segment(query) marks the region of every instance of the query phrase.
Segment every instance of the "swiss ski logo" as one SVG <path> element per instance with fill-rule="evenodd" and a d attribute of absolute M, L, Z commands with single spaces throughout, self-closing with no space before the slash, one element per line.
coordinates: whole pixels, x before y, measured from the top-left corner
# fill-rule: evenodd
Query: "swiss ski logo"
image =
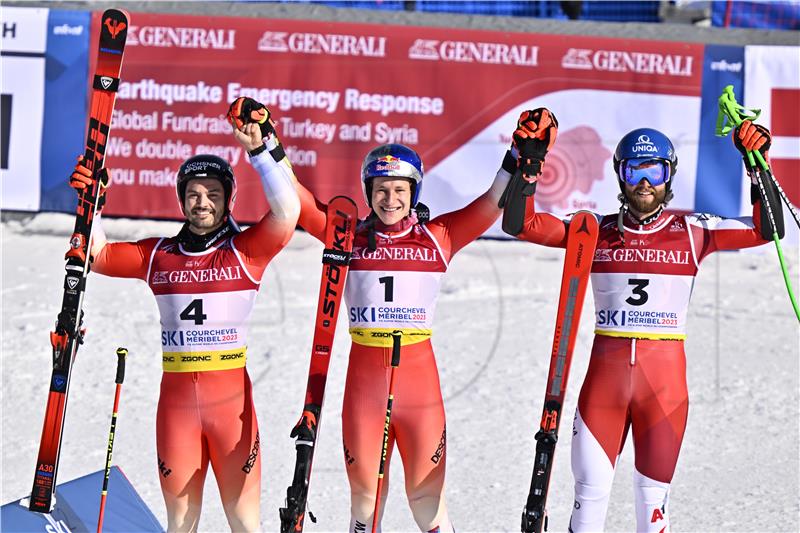
<path fill-rule="evenodd" d="M 106 76 L 101 76 L 100 78 L 100 82 L 103 89 L 108 89 L 112 84 L 114 80 L 110 77 Z"/>
<path fill-rule="evenodd" d="M 128 26 L 123 22 L 118 21 L 109 17 L 104 20 L 104 24 L 108 30 L 112 38 L 116 39 L 120 32 L 122 32 Z"/>

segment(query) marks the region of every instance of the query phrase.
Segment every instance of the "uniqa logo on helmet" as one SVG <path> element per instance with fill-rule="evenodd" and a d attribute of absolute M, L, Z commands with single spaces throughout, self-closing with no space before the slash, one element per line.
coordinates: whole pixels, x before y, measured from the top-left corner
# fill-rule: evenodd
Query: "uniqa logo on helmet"
<path fill-rule="evenodd" d="M 632 151 L 635 153 L 639 153 L 643 152 L 650 153 L 657 153 L 658 149 L 655 145 L 650 139 L 648 135 L 640 135 L 637 140 L 636 144 L 633 146 Z"/>

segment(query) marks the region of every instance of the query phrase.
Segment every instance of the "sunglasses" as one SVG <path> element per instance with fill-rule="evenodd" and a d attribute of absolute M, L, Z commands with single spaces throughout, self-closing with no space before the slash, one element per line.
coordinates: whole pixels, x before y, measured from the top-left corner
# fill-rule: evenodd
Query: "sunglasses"
<path fill-rule="evenodd" d="M 671 171 L 669 162 L 661 159 L 647 158 L 635 158 L 622 161 L 620 170 L 619 179 L 629 185 L 634 186 L 641 182 L 645 178 L 651 186 L 657 186 L 667 182 L 671 176 Z"/>

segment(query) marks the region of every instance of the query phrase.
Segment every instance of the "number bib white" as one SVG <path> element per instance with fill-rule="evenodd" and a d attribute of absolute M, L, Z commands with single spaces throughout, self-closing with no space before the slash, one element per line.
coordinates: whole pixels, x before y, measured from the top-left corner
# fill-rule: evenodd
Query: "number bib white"
<path fill-rule="evenodd" d="M 376 232 L 377 250 L 369 250 L 366 244 L 366 234 L 357 234 L 344 295 L 347 304 L 352 342 L 369 346 L 392 346 L 392 332 L 398 330 L 402 332 L 402 344 L 413 344 L 430 338 L 436 303 L 439 293 L 441 277 L 447 269 L 447 264 L 433 236 L 422 225 L 416 225 L 401 234 L 389 236 Z"/>
<path fill-rule="evenodd" d="M 687 221 L 683 216 L 669 215 L 646 229 L 625 228 L 625 244 L 621 242 L 615 215 L 603 217 L 593 263 L 591 277 L 595 308 L 595 333 L 612 336 L 658 339 L 684 339 L 686 335 L 686 322 L 689 303 L 698 266 Z"/>
<path fill-rule="evenodd" d="M 631 274 L 595 274 L 591 276 L 596 312 L 596 333 L 615 336 L 668 339 L 681 339 L 685 337 L 687 311 L 694 278 L 690 276 Z"/>
<path fill-rule="evenodd" d="M 159 242 L 153 253 L 147 279 L 156 299 L 161 316 L 163 370 L 171 372 L 219 370 L 245 367 L 248 326 L 259 285 L 249 274 L 233 246 L 230 238 L 217 247 L 202 253 L 188 253 L 171 240 Z"/>

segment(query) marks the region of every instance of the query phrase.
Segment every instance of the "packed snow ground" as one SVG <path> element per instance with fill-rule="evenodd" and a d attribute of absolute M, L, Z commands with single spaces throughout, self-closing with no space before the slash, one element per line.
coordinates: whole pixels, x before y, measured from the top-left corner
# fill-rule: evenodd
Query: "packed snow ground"
<path fill-rule="evenodd" d="M 690 313 L 687 349 L 690 404 L 688 427 L 671 494 L 673 531 L 799 531 L 799 332 L 772 245 L 760 253 L 726 253 L 708 257 L 698 277 Z M 458 531 L 519 531 L 520 516 L 530 482 L 534 443 L 543 401 L 563 252 L 519 242 L 480 240 L 457 254 L 443 283 L 433 334 L 448 419 L 447 502 Z M 130 349 L 117 426 L 114 458 L 162 524 L 167 524 L 156 465 L 154 421 L 161 373 L 159 317 L 154 299 L 144 282 L 91 275 L 84 307 L 87 336 L 74 367 L 59 474 L 60 483 L 103 469 L 114 389 L 117 346 Z M 2 504 L 26 496 L 30 491 L 48 387 L 51 356 L 48 335 L 60 306 L 63 260 L 74 217 L 44 214 L 33 217 L 5 217 L 2 233 Z M 261 430 L 263 461 L 261 512 L 263 531 L 279 530 L 278 512 L 291 479 L 295 453 L 289 433 L 302 408 L 320 269 L 321 244 L 300 231 L 266 271 L 250 331 L 248 363 Z M 349 341 L 343 314 L 331 364 L 322 432 L 314 468 L 309 505 L 319 523 L 307 523 L 307 531 L 345 531 L 349 522 L 349 491 L 342 458 L 340 412 Z M 551 531 L 565 531 L 572 503 L 569 426 L 590 350 L 593 304 L 588 296 L 574 359 L 549 503 Z M 618 467 L 607 520 L 607 531 L 633 531 L 632 445 L 628 442 Z M 417 530 L 405 500 L 400 459 L 396 452 L 391 467 L 391 490 L 382 529 L 387 532 Z M 108 219 L 103 225 L 113 241 L 177 233 L 176 223 Z M 208 475 L 201 531 L 228 531 L 213 476 Z M 799 292 L 797 247 L 785 249 L 795 290 Z"/>

